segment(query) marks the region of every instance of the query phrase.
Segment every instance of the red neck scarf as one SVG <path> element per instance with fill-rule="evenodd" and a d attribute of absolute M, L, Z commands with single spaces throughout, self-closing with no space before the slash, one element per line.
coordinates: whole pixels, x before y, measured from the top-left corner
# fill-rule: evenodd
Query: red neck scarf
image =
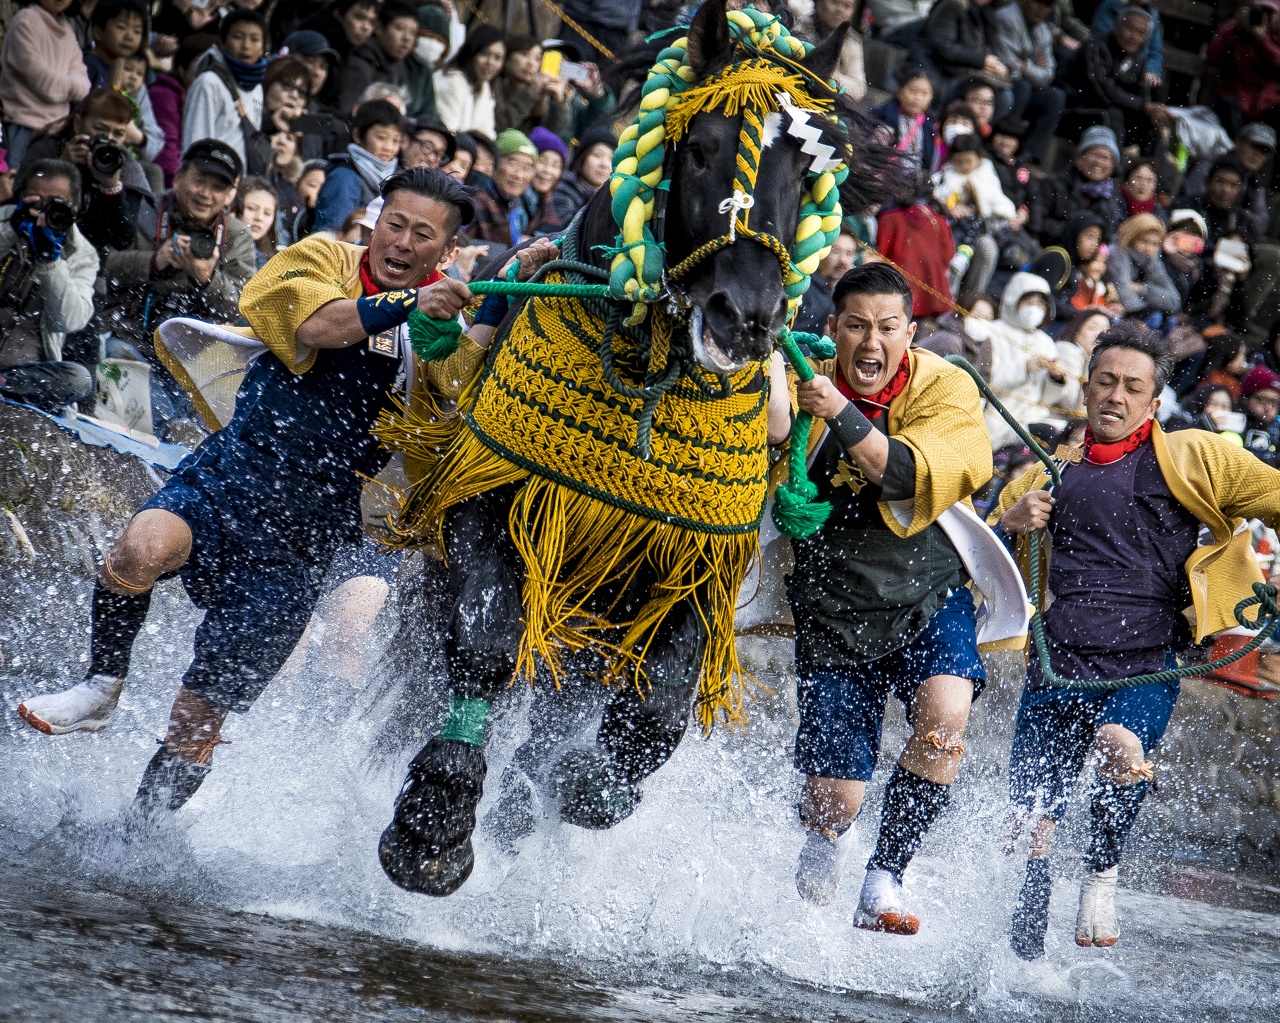
<path fill-rule="evenodd" d="M 874 395 L 865 396 L 857 393 L 848 382 L 841 367 L 837 363 L 837 386 L 841 394 L 852 401 L 868 419 L 874 420 L 884 413 L 893 399 L 902 393 L 907 385 L 910 374 L 908 354 L 904 353 L 896 373 L 886 386 Z"/>
<path fill-rule="evenodd" d="M 1086 427 L 1084 446 L 1084 458 L 1093 464 L 1106 465 L 1117 461 L 1137 449 L 1149 440 L 1152 434 L 1152 420 L 1147 420 L 1136 430 L 1126 438 L 1120 441 L 1105 443 L 1095 441 L 1090 429 Z"/>
<path fill-rule="evenodd" d="M 1138 200 L 1133 198 L 1126 187 L 1122 186 L 1121 191 L 1129 216 L 1133 216 L 1145 213 L 1153 213 L 1157 205 L 1157 200 L 1155 196 L 1148 200 Z"/>
<path fill-rule="evenodd" d="M 359 265 L 359 273 L 364 295 L 368 296 L 381 293 L 383 289 L 375 282 L 371 274 L 369 253 L 366 248 Z M 424 287 L 443 279 L 444 274 L 437 270 L 432 272 L 429 276 L 419 287 Z"/>

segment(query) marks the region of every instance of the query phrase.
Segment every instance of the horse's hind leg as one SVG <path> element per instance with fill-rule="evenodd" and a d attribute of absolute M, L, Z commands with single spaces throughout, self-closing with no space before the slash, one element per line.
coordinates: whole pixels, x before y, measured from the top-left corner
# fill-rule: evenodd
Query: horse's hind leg
<path fill-rule="evenodd" d="M 446 655 L 453 684 L 450 714 L 440 734 L 430 740 L 413 759 L 396 803 L 393 821 L 384 831 L 379 846 L 380 863 L 392 881 L 409 890 L 443 897 L 457 890 L 469 876 L 474 862 L 471 835 L 476 825 L 475 811 L 481 797 L 486 770 L 483 745 L 489 705 L 511 680 L 522 627 L 517 555 L 506 531 L 506 502 L 492 493 L 469 501 L 453 512 L 448 523 L 449 555 L 455 597 L 446 640 Z"/>
<path fill-rule="evenodd" d="M 594 749 L 569 751 L 556 768 L 556 783 L 562 819 L 585 828 L 602 829 L 611 827 L 632 814 L 640 799 L 639 784 L 668 760 L 686 731 L 702 657 L 704 634 L 699 618 L 692 607 L 686 603 L 668 614 L 646 656 L 645 669 L 651 687 L 642 692 L 630 685 L 620 685 L 606 704 Z"/>

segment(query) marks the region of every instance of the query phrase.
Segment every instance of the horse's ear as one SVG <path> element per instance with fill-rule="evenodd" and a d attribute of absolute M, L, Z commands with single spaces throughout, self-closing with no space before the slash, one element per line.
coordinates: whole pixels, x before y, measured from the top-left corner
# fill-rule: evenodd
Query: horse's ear
<path fill-rule="evenodd" d="M 851 23 L 847 22 L 836 29 L 820 44 L 814 47 L 801 63 L 810 72 L 823 81 L 830 80 L 834 72 Z"/>
<path fill-rule="evenodd" d="M 732 42 L 729 32 L 727 17 L 726 0 L 704 0 L 689 27 L 687 52 L 689 65 L 699 77 L 727 62 L 732 53 Z"/>

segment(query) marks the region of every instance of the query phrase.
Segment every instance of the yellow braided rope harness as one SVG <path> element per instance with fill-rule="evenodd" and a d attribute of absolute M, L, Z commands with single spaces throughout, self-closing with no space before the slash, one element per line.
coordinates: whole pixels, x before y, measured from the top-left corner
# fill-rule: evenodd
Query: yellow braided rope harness
<path fill-rule="evenodd" d="M 382 417 L 375 432 L 386 446 L 404 452 L 412 484 L 392 528 L 393 544 L 444 551 L 443 523 L 449 508 L 498 487 L 519 483 L 507 524 L 525 568 L 522 595 L 525 628 L 517 658 L 517 676 L 532 680 L 540 659 L 558 680 L 563 653 L 591 649 L 609 657 L 608 677 L 645 685 L 644 658 L 667 614 L 681 604 L 693 607 L 705 634 L 696 712 L 704 731 L 718 718 L 741 721 L 741 676 L 732 630 L 736 598 L 758 549 L 758 526 L 767 490 L 767 383 L 758 364 L 716 379 L 672 348 L 673 319 L 657 298 L 665 291 L 664 255 L 649 229 L 667 140 L 682 137 L 696 113 L 713 109 L 743 116 L 732 196 L 722 204 L 730 230 L 670 271 L 675 279 L 741 235 L 768 247 L 779 258 L 792 311 L 839 230 L 838 184 L 848 172 L 842 163 L 813 172 L 801 203 L 795 247 L 749 225 L 767 117 L 793 107 L 831 113 L 832 97 L 813 99 L 798 61 L 809 49 L 766 15 L 750 10 L 729 13 L 731 31 L 745 48 L 744 58 L 707 82 L 693 84 L 682 38 L 664 50 L 650 75 L 636 122 L 623 134 L 610 187 L 619 240 L 610 275 L 614 311 L 581 299 L 537 297 L 525 302 L 505 337 L 452 416 L 427 403 Z M 629 583 L 648 583 L 648 599 L 638 611 L 625 611 L 618 602 Z M 621 323 L 625 301 L 632 305 L 635 330 Z M 819 133 L 815 127 L 804 143 L 812 147 Z M 556 272 L 546 282 L 567 280 Z"/>

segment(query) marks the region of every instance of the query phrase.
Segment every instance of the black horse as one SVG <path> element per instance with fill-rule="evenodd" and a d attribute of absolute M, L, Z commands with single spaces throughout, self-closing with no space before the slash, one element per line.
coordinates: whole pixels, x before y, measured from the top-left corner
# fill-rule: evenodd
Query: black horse
<path fill-rule="evenodd" d="M 606 695 L 593 747 L 566 752 L 550 771 L 561 819 L 586 828 L 607 828 L 628 816 L 639 802 L 639 784 L 667 761 L 686 731 L 701 663 L 703 626 L 696 612 L 683 603 L 666 616 L 644 658 L 647 692 L 630 685 L 613 686 Z M 445 540 L 452 605 L 445 642 L 447 667 L 456 697 L 492 701 L 511 683 L 522 633 L 521 585 L 524 569 L 508 531 L 508 511 L 517 487 L 507 485 L 453 507 L 446 518 Z M 483 748 L 466 742 L 435 737 L 414 758 L 379 849 L 383 869 L 400 887 L 433 895 L 449 895 L 465 881 L 473 865 L 472 835 L 486 771 Z M 700 262 L 681 283 L 697 329 L 684 328 L 683 342 L 696 365 L 720 375 L 766 359 L 785 320 L 787 306 L 779 258 L 767 246 L 741 238 Z M 732 194 L 742 118 L 709 111 L 696 115 L 685 138 L 668 153 L 671 187 L 665 218 L 666 265 L 674 267 L 706 242 L 724 235 L 728 222 L 720 201 Z M 778 130 L 762 149 L 751 227 L 793 245 L 806 174 L 812 159 L 789 134 Z M 823 119 L 824 138 L 851 167 L 840 194 L 845 212 L 862 210 L 892 189 L 889 156 L 872 142 L 869 126 L 844 100 L 837 100 L 838 119 Z M 723 0 L 704 2 L 688 33 L 688 63 L 701 80 L 727 67 L 735 57 Z M 605 250 L 613 244 L 616 228 L 606 187 L 587 205 L 575 240 L 577 257 L 607 271 Z M 804 71 L 824 83 L 833 71 L 844 35 L 843 29 L 806 56 Z M 623 611 L 633 611 L 646 601 L 652 580 L 635 578 L 618 598 Z M 655 45 L 629 60 L 630 67 L 647 70 L 659 51 Z M 554 744 L 536 733 L 525 751 L 545 752 Z"/>

